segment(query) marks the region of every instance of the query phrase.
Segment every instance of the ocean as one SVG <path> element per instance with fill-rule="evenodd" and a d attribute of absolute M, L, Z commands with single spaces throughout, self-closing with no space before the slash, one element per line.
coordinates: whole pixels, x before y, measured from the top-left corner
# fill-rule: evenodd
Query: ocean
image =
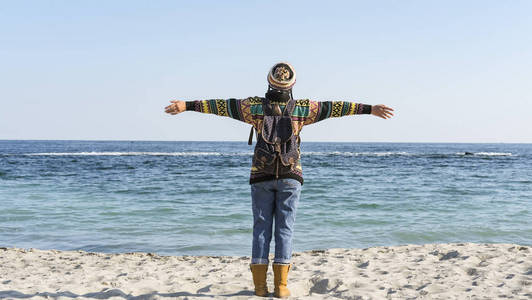
<path fill-rule="evenodd" d="M 162 142 L 136 141 L 24 141 L 0 140 L 0 247 L 9 247 L 110 252 L 152 252 L 164 255 L 251 255 L 252 220 L 250 190 L 248 179 L 253 148 L 245 142 Z M 363 248 L 372 246 L 459 242 L 532 244 L 532 144 L 326 143 L 303 142 L 301 146 L 304 183 L 295 225 L 294 251 L 330 248 Z"/>

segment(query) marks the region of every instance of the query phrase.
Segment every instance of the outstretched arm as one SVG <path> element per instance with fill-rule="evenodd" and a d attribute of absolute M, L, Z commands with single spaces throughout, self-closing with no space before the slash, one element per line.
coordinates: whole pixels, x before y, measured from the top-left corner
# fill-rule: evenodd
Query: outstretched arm
<path fill-rule="evenodd" d="M 309 100 L 308 104 L 309 106 L 309 114 L 305 121 L 304 125 L 312 124 L 324 120 L 328 118 L 362 114 L 371 114 L 382 118 L 387 119 L 393 116 L 393 109 L 381 104 L 377 105 L 371 105 L 359 103 L 343 101 L 315 101 Z"/>
<path fill-rule="evenodd" d="M 247 99 L 229 99 L 225 100 L 221 99 L 186 101 L 178 101 L 180 100 L 169 101 L 172 103 L 165 108 L 165 112 L 170 114 L 175 115 L 184 111 L 193 111 L 218 115 L 232 118 L 246 123 L 253 124 L 250 112 L 249 98 Z"/>

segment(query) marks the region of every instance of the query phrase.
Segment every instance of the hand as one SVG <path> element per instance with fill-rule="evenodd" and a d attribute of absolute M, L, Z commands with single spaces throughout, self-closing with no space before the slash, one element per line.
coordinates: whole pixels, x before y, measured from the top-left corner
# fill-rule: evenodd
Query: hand
<path fill-rule="evenodd" d="M 182 112 L 186 110 L 186 105 L 185 101 L 173 100 L 169 102 L 173 103 L 171 104 L 166 107 L 165 108 L 165 112 L 171 114 L 171 115 L 175 115 Z"/>
<path fill-rule="evenodd" d="M 376 105 L 373 105 L 371 110 L 371 114 L 378 117 L 385 119 L 391 118 L 394 114 L 392 113 L 393 109 L 384 105 L 380 104 Z"/>

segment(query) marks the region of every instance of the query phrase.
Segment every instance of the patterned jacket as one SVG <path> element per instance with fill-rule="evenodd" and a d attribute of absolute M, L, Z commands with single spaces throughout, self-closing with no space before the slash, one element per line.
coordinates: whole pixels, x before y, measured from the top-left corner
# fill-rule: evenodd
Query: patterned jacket
<path fill-rule="evenodd" d="M 198 112 L 214 114 L 228 117 L 245 122 L 253 126 L 258 134 L 261 134 L 263 116 L 262 101 L 262 97 L 250 97 L 245 99 L 220 99 L 189 101 L 186 102 L 186 109 Z M 359 114 L 371 114 L 371 105 L 342 101 L 314 101 L 305 99 L 303 100 L 296 100 L 296 105 L 292 114 L 292 120 L 294 133 L 298 138 L 303 126 L 315 123 L 328 118 Z M 250 184 L 263 181 L 275 179 L 275 175 L 265 174 L 261 169 L 254 165 L 251 166 Z M 299 158 L 292 173 L 280 176 L 276 179 L 288 178 L 292 178 L 300 181 L 303 185 L 303 178 L 300 160 Z M 281 109 L 284 110 L 284 103 L 278 103 Z"/>

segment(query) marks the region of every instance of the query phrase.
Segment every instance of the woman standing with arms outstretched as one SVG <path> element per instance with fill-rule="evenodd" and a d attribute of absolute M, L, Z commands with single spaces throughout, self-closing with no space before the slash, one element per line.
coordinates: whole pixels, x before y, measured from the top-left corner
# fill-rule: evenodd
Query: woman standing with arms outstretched
<path fill-rule="evenodd" d="M 257 296 L 268 296 L 266 277 L 269 261 L 269 251 L 272 234 L 275 238 L 275 255 L 273 263 L 274 283 L 274 296 L 283 298 L 291 295 L 287 287 L 287 279 L 291 264 L 293 231 L 297 207 L 303 182 L 303 177 L 300 159 L 300 133 L 303 126 L 312 124 L 328 118 L 362 114 L 369 114 L 386 119 L 393 116 L 392 109 L 384 105 L 372 105 L 343 101 L 315 101 L 307 99 L 293 100 L 292 89 L 296 81 L 296 72 L 290 64 L 284 62 L 273 65 L 267 76 L 268 89 L 264 97 L 251 97 L 244 99 L 221 99 L 186 101 L 173 100 L 165 109 L 166 113 L 174 115 L 188 110 L 225 116 L 250 124 L 257 137 L 250 175 L 253 221 L 253 232 L 251 270 Z"/>

